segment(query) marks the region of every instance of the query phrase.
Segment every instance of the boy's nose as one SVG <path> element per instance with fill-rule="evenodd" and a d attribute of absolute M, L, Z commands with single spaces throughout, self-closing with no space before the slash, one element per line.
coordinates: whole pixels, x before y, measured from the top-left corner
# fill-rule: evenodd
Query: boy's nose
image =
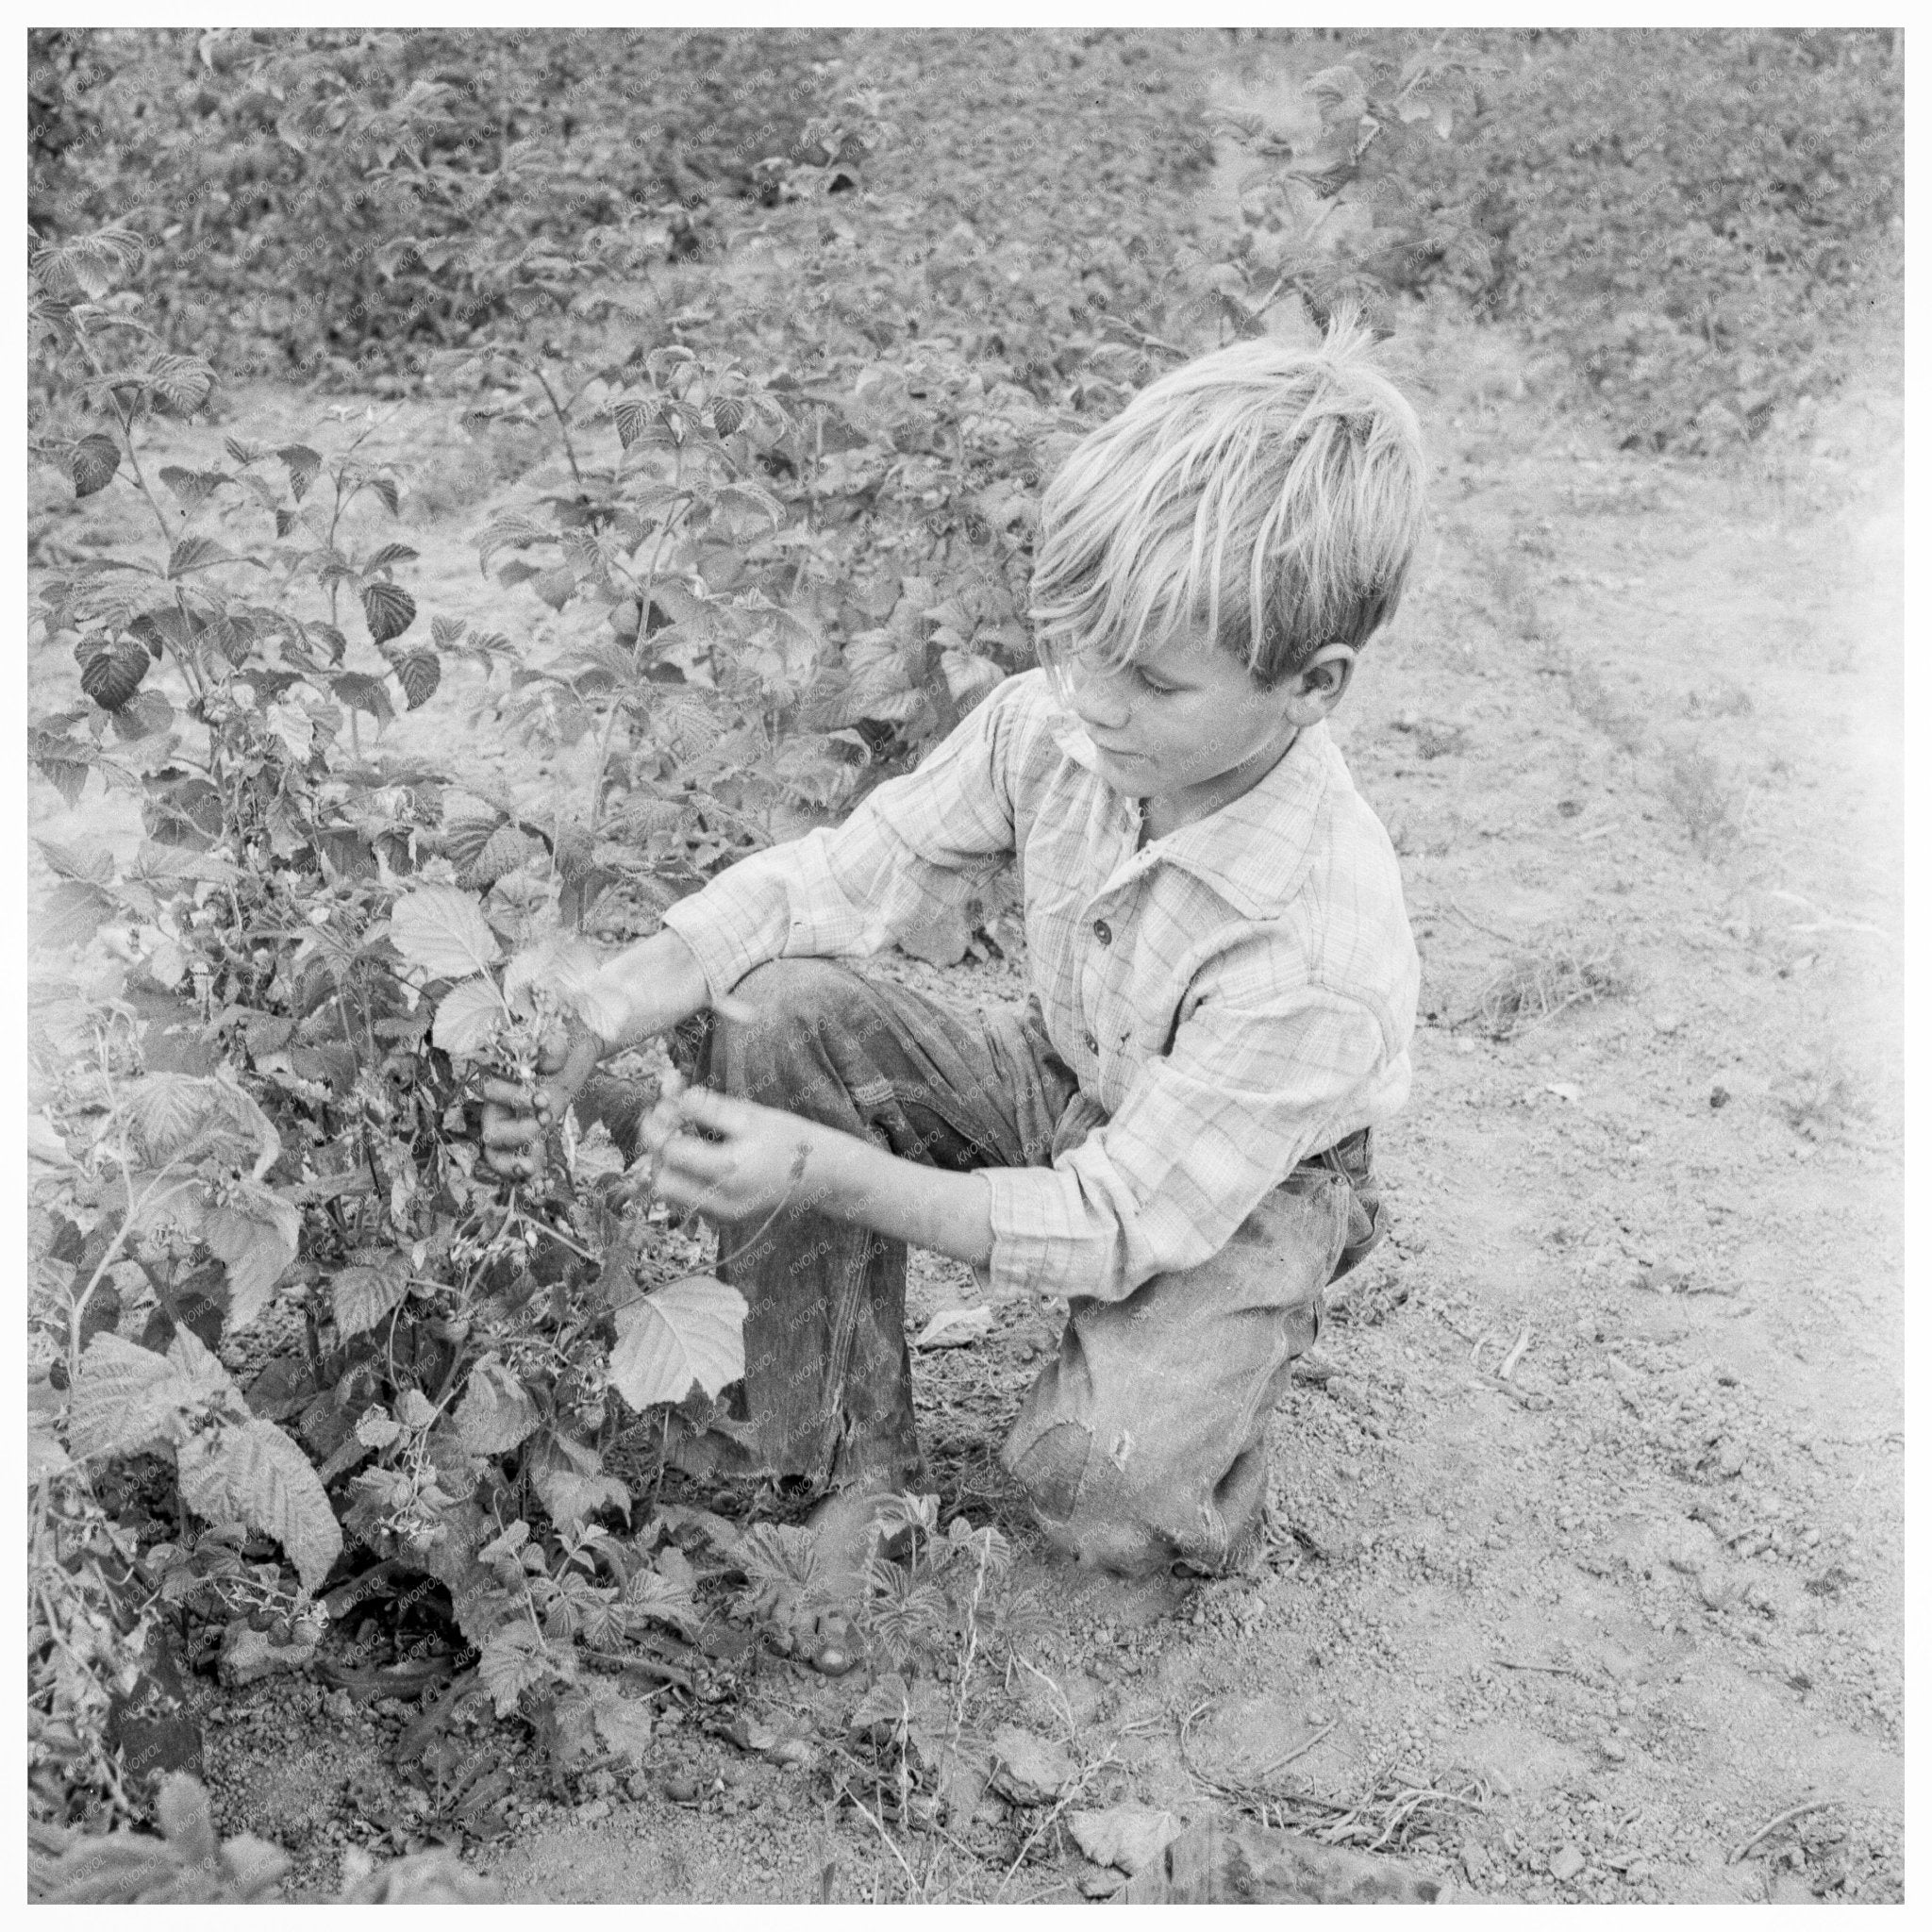
<path fill-rule="evenodd" d="M 1124 720 L 1126 708 L 1119 674 L 1102 674 L 1090 669 L 1075 668 L 1070 672 L 1067 682 L 1070 703 L 1082 724 L 1108 732 L 1117 729 Z"/>

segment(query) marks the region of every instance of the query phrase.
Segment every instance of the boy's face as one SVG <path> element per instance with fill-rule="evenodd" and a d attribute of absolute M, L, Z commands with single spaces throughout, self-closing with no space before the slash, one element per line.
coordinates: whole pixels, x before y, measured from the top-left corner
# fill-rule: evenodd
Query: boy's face
<path fill-rule="evenodd" d="M 1244 665 L 1216 646 L 1205 629 L 1186 626 L 1127 666 L 1109 672 L 1078 658 L 1055 667 L 1055 682 L 1062 700 L 1102 755 L 1102 774 L 1125 795 L 1147 799 L 1174 824 L 1191 823 L 1244 793 L 1272 769 L 1300 731 L 1326 715 L 1342 694 L 1351 675 L 1356 653 L 1344 644 L 1324 646 L 1302 672 L 1263 694 L 1251 681 Z"/>

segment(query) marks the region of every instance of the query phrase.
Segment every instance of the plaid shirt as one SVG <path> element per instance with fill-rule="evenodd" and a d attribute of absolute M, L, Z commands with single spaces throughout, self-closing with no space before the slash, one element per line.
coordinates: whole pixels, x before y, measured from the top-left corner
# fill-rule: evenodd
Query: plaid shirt
<path fill-rule="evenodd" d="M 1122 1299 L 1156 1274 L 1191 1268 L 1217 1254 L 1261 1198 L 1307 1156 L 1391 1115 L 1407 1098 L 1420 970 L 1385 829 L 1357 791 L 1324 724 L 1305 731 L 1274 768 L 1242 797 L 1137 851 L 1141 808 L 1101 778 L 1091 741 L 1056 701 L 1044 670 L 1008 677 L 912 772 L 880 785 L 842 823 L 747 858 L 665 912 L 719 993 L 771 958 L 866 956 L 979 892 L 1017 855 L 1032 986 L 1053 1047 L 1077 1077 L 1098 1125 L 1048 1167 L 991 1168 L 991 1289 Z"/>

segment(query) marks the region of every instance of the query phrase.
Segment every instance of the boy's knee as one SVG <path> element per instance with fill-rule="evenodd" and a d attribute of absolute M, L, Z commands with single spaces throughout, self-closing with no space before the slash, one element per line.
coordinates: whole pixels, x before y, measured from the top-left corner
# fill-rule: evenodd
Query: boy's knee
<path fill-rule="evenodd" d="M 732 999 L 752 1008 L 762 1021 L 795 1020 L 833 1008 L 848 995 L 851 974 L 829 960 L 814 958 L 778 958 L 754 967 L 731 990 Z"/>
<path fill-rule="evenodd" d="M 1067 1557 L 1116 1574 L 1134 1576 L 1164 1572 L 1178 1560 L 1211 1568 L 1223 1558 L 1231 1536 L 1213 1507 L 1195 1495 L 1187 1471 L 1167 1466 L 1134 1443 L 1131 1429 L 1113 1429 L 1111 1440 L 1101 1440 L 1084 1424 L 1061 1420 L 1024 1441 L 1018 1430 L 1002 1451 L 1002 1463 L 1026 1491 L 1035 1520 L 1051 1545 Z"/>

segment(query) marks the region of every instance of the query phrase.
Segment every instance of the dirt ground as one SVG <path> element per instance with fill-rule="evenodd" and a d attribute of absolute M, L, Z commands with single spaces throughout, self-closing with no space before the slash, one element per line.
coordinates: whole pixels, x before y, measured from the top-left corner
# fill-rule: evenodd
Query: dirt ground
<path fill-rule="evenodd" d="M 1410 1107 L 1377 1141 L 1394 1234 L 1350 1282 L 1272 1429 L 1271 1555 L 1255 1574 L 1171 1594 L 1086 1585 L 1046 1567 L 991 1457 L 1056 1322 L 1051 1307 L 1001 1306 L 984 1340 L 919 1356 L 920 1407 L 945 1507 L 1006 1527 L 1056 1616 L 1026 1670 L 978 1686 L 983 1721 L 1021 1723 L 1072 1755 L 1085 1803 L 1138 1802 L 1193 1819 L 1300 1796 L 1346 1805 L 1401 1782 L 1447 1793 L 1407 1855 L 1470 1893 L 1517 1900 L 1707 1902 L 1903 1897 L 1899 419 L 1883 393 L 1843 397 L 1807 440 L 1717 471 L 1623 454 L 1551 408 L 1546 374 L 1503 340 L 1438 317 L 1404 351 L 1438 463 L 1434 551 L 1392 632 L 1375 642 L 1336 731 L 1358 784 L 1396 838 L 1425 974 Z M 1041 1811 L 987 1801 L 951 1835 L 884 1832 L 791 1772 L 707 1729 L 702 1703 L 665 1718 L 641 1774 L 549 1788 L 512 1726 L 470 1726 L 514 1775 L 506 1825 L 472 1854 L 518 1900 L 1076 1899 L 1101 1880 Z M 430 1799 L 384 1761 L 407 1710 L 305 1677 L 208 1697 L 208 1757 L 222 1826 L 280 1839 L 325 1896 L 346 1846 L 413 1843 Z M 517 453 L 470 442 L 449 408 L 408 405 L 382 433 L 433 477 L 412 587 L 425 608 L 482 616 L 504 600 L 463 541 L 510 491 Z M 864 1688 L 755 1651 L 734 1666 L 747 1709 L 836 1726 Z M 1023 998 L 1024 962 L 1009 924 L 1004 958 L 943 969 L 894 957 L 875 963 L 964 1004 Z M 965 1268 L 915 1255 L 911 1321 L 980 1299 Z M 283 390 L 233 399 L 251 433 L 312 425 L 324 406 Z M 525 786 L 578 781 L 523 763 L 480 711 L 464 743 Z M 160 426 L 156 454 L 216 446 L 220 431 Z M 450 754 L 448 707 L 397 725 Z M 35 829 L 63 834 L 58 798 L 35 780 Z M 36 665 L 36 701 L 64 696 L 73 669 Z M 519 591 L 519 626 L 557 622 Z"/>

